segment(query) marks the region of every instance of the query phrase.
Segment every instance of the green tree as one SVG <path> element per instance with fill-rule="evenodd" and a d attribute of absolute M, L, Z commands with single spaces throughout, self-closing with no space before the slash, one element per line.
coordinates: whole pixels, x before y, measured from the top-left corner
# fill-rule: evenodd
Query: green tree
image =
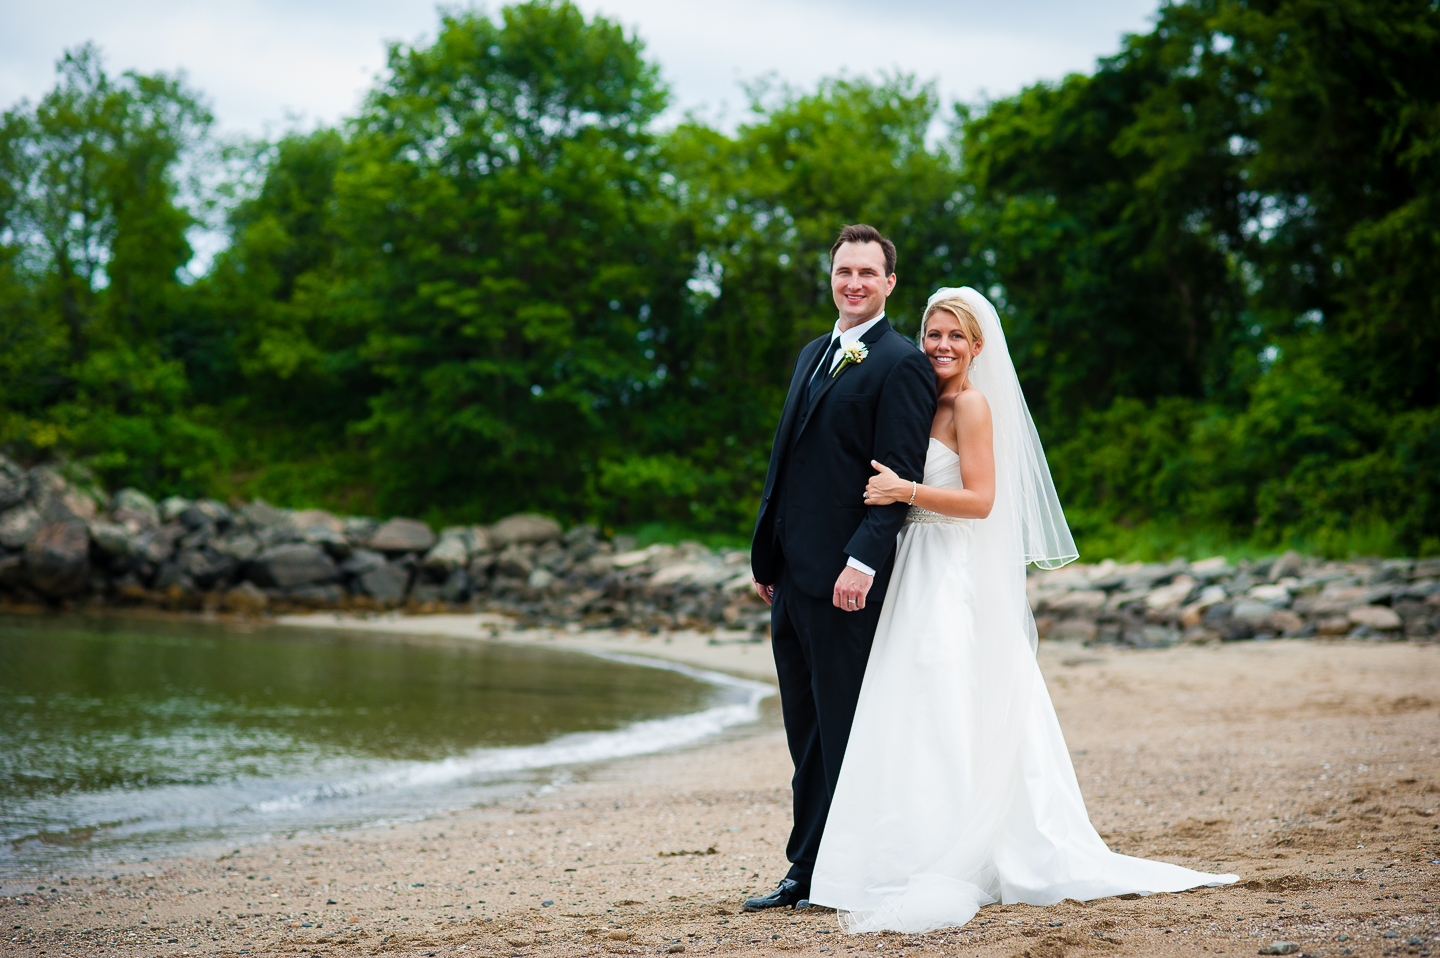
<path fill-rule="evenodd" d="M 217 456 L 214 436 L 187 419 L 185 370 L 167 351 L 180 287 L 176 272 L 192 257 L 185 233 L 195 222 L 177 200 L 176 166 L 183 152 L 203 134 L 211 119 L 198 100 L 175 79 L 131 73 L 109 78 L 93 46 L 67 53 L 58 64 L 58 85 L 33 107 L 23 103 L 6 114 L 0 130 L 0 188 L 4 233 L 3 278 L 10 289 L 23 285 L 25 294 L 5 293 L 7 363 L 14 372 L 3 392 L 3 443 L 37 452 L 56 447 L 86 459 L 110 481 L 143 483 L 156 489 L 195 485 Z"/>

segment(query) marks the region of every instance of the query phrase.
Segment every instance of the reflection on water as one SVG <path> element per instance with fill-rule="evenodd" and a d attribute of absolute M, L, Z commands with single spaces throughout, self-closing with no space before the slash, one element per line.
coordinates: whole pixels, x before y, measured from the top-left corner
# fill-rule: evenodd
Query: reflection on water
<path fill-rule="evenodd" d="M 639 668 L 624 656 L 598 657 L 477 642 L 395 639 L 354 633 L 262 628 L 247 632 L 219 625 L 71 617 L 50 619 L 0 616 L 0 839 L 0 869 L 7 870 L 75 855 L 115 856 L 150 847 L 230 839 L 297 828 L 362 823 L 464 806 L 532 781 L 538 770 L 673 747 L 754 718 L 764 686 L 673 666 Z"/>

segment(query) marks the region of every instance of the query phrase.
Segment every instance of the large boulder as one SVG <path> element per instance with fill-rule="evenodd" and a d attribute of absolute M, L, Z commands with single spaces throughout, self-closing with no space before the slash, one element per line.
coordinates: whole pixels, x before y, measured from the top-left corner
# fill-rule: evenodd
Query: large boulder
<path fill-rule="evenodd" d="M 215 541 L 211 544 L 211 548 L 222 554 L 230 556 L 241 562 L 248 562 L 259 554 L 261 547 L 257 539 L 247 534 L 237 533 Z"/>
<path fill-rule="evenodd" d="M 467 563 L 470 551 L 467 547 L 468 539 L 457 534 L 444 537 L 424 557 L 423 566 L 426 570 L 438 576 L 448 576 L 455 571 L 464 567 Z"/>
<path fill-rule="evenodd" d="M 89 532 L 84 522 L 72 520 L 43 525 L 26 546 L 25 555 L 26 572 L 31 585 L 43 594 L 53 598 L 60 598 L 80 593 L 86 588 L 89 570 Z"/>
<path fill-rule="evenodd" d="M 393 518 L 379 526 L 368 542 L 369 548 L 384 552 L 425 552 L 435 545 L 436 537 L 427 524 L 414 519 L 402 518 Z"/>
<path fill-rule="evenodd" d="M 335 563 L 323 549 L 309 543 L 288 543 L 267 548 L 250 564 L 250 576 L 259 586 L 288 589 L 307 584 L 335 581 L 339 576 L 339 571 Z"/>
<path fill-rule="evenodd" d="M 7 510 L 25 501 L 28 495 L 29 487 L 28 479 L 23 471 L 16 469 L 12 471 L 0 467 L 0 511 Z"/>
<path fill-rule="evenodd" d="M 264 500 L 257 498 L 243 508 L 239 515 L 252 526 L 258 529 L 288 525 L 292 519 L 287 511 L 272 506 Z"/>
<path fill-rule="evenodd" d="M 222 608 L 230 612 L 245 615 L 258 615 L 268 607 L 269 599 L 267 595 L 253 584 L 247 581 L 240 584 L 224 593 L 221 600 Z"/>
<path fill-rule="evenodd" d="M 321 526 L 342 537 L 345 532 L 345 522 L 328 511 L 319 509 L 296 510 L 292 515 L 291 519 L 297 527 L 303 530 L 315 526 Z"/>
<path fill-rule="evenodd" d="M 32 505 L 25 503 L 9 509 L 0 514 L 0 546 L 12 549 L 19 549 L 27 545 L 39 530 L 42 524 L 40 512 Z"/>
<path fill-rule="evenodd" d="M 172 495 L 162 500 L 157 504 L 161 520 L 166 523 L 179 521 L 181 515 L 192 506 L 192 501 L 184 497 Z"/>
<path fill-rule="evenodd" d="M 125 527 L 118 523 L 99 521 L 94 521 L 89 524 L 91 538 L 101 553 L 112 558 L 127 555 L 130 551 L 130 537 Z"/>
<path fill-rule="evenodd" d="M 397 603 L 403 600 L 409 590 L 411 578 L 411 569 L 400 563 L 390 563 L 370 570 L 359 577 L 358 583 L 362 591 L 368 596 L 382 603 Z"/>
<path fill-rule="evenodd" d="M 160 522 L 158 507 L 152 499 L 141 491 L 131 488 L 123 488 L 113 496 L 111 514 L 115 522 L 125 526 L 131 533 L 158 526 Z"/>
<path fill-rule="evenodd" d="M 381 553 L 366 549 L 357 549 L 341 564 L 341 571 L 350 576 L 361 576 L 386 564 L 385 556 Z"/>
<path fill-rule="evenodd" d="M 542 543 L 560 539 L 562 534 L 561 525 L 555 520 L 546 516 L 535 514 L 516 514 L 501 520 L 488 529 L 488 534 L 491 548 L 499 551 L 512 544 Z"/>

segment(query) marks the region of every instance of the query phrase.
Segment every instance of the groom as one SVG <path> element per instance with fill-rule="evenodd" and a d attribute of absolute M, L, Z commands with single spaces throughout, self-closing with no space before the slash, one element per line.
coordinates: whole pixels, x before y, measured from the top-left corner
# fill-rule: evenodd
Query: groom
<path fill-rule="evenodd" d="M 890 327 L 884 316 L 885 301 L 896 285 L 894 244 L 869 225 L 851 225 L 844 228 L 830 251 L 832 294 L 840 315 L 833 330 L 801 350 L 775 437 L 752 546 L 752 575 L 759 595 L 772 606 L 772 640 L 788 742 L 793 762 L 794 823 L 786 852 L 792 868 L 773 893 L 743 903 L 748 912 L 805 901 L 894 559 L 895 541 L 909 508 L 905 503 L 867 508 L 862 498 L 876 459 L 908 479 L 921 479 L 936 402 L 935 376 L 923 353 Z"/>

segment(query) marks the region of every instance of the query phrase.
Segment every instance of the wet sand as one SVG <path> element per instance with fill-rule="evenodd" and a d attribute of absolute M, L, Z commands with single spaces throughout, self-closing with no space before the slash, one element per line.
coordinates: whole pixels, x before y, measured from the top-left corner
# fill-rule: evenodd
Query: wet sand
<path fill-rule="evenodd" d="M 1273 941 L 1295 941 L 1307 955 L 1440 955 L 1440 645 L 1282 641 L 1138 652 L 1045 643 L 1040 659 L 1098 830 L 1119 851 L 1242 876 L 1238 887 L 1050 906 L 990 906 L 965 928 L 926 935 L 842 935 L 830 911 L 739 913 L 743 898 L 769 889 L 785 872 L 790 766 L 772 698 L 760 728 L 704 746 L 573 771 L 573 780 L 551 791 L 418 823 L 312 834 L 185 859 L 113 866 L 93 874 L 44 874 L 6 881 L 0 893 L 0 955 L 392 955 L 787 954 L 886 953 L 1057 958 L 1067 955 L 1252 955 Z M 768 672 L 768 644 L 711 644 L 705 636 L 508 635 L 473 621 L 443 624 L 436 618 L 369 627 L 432 633 L 453 629 L 502 641 L 603 644 L 762 678 Z"/>

